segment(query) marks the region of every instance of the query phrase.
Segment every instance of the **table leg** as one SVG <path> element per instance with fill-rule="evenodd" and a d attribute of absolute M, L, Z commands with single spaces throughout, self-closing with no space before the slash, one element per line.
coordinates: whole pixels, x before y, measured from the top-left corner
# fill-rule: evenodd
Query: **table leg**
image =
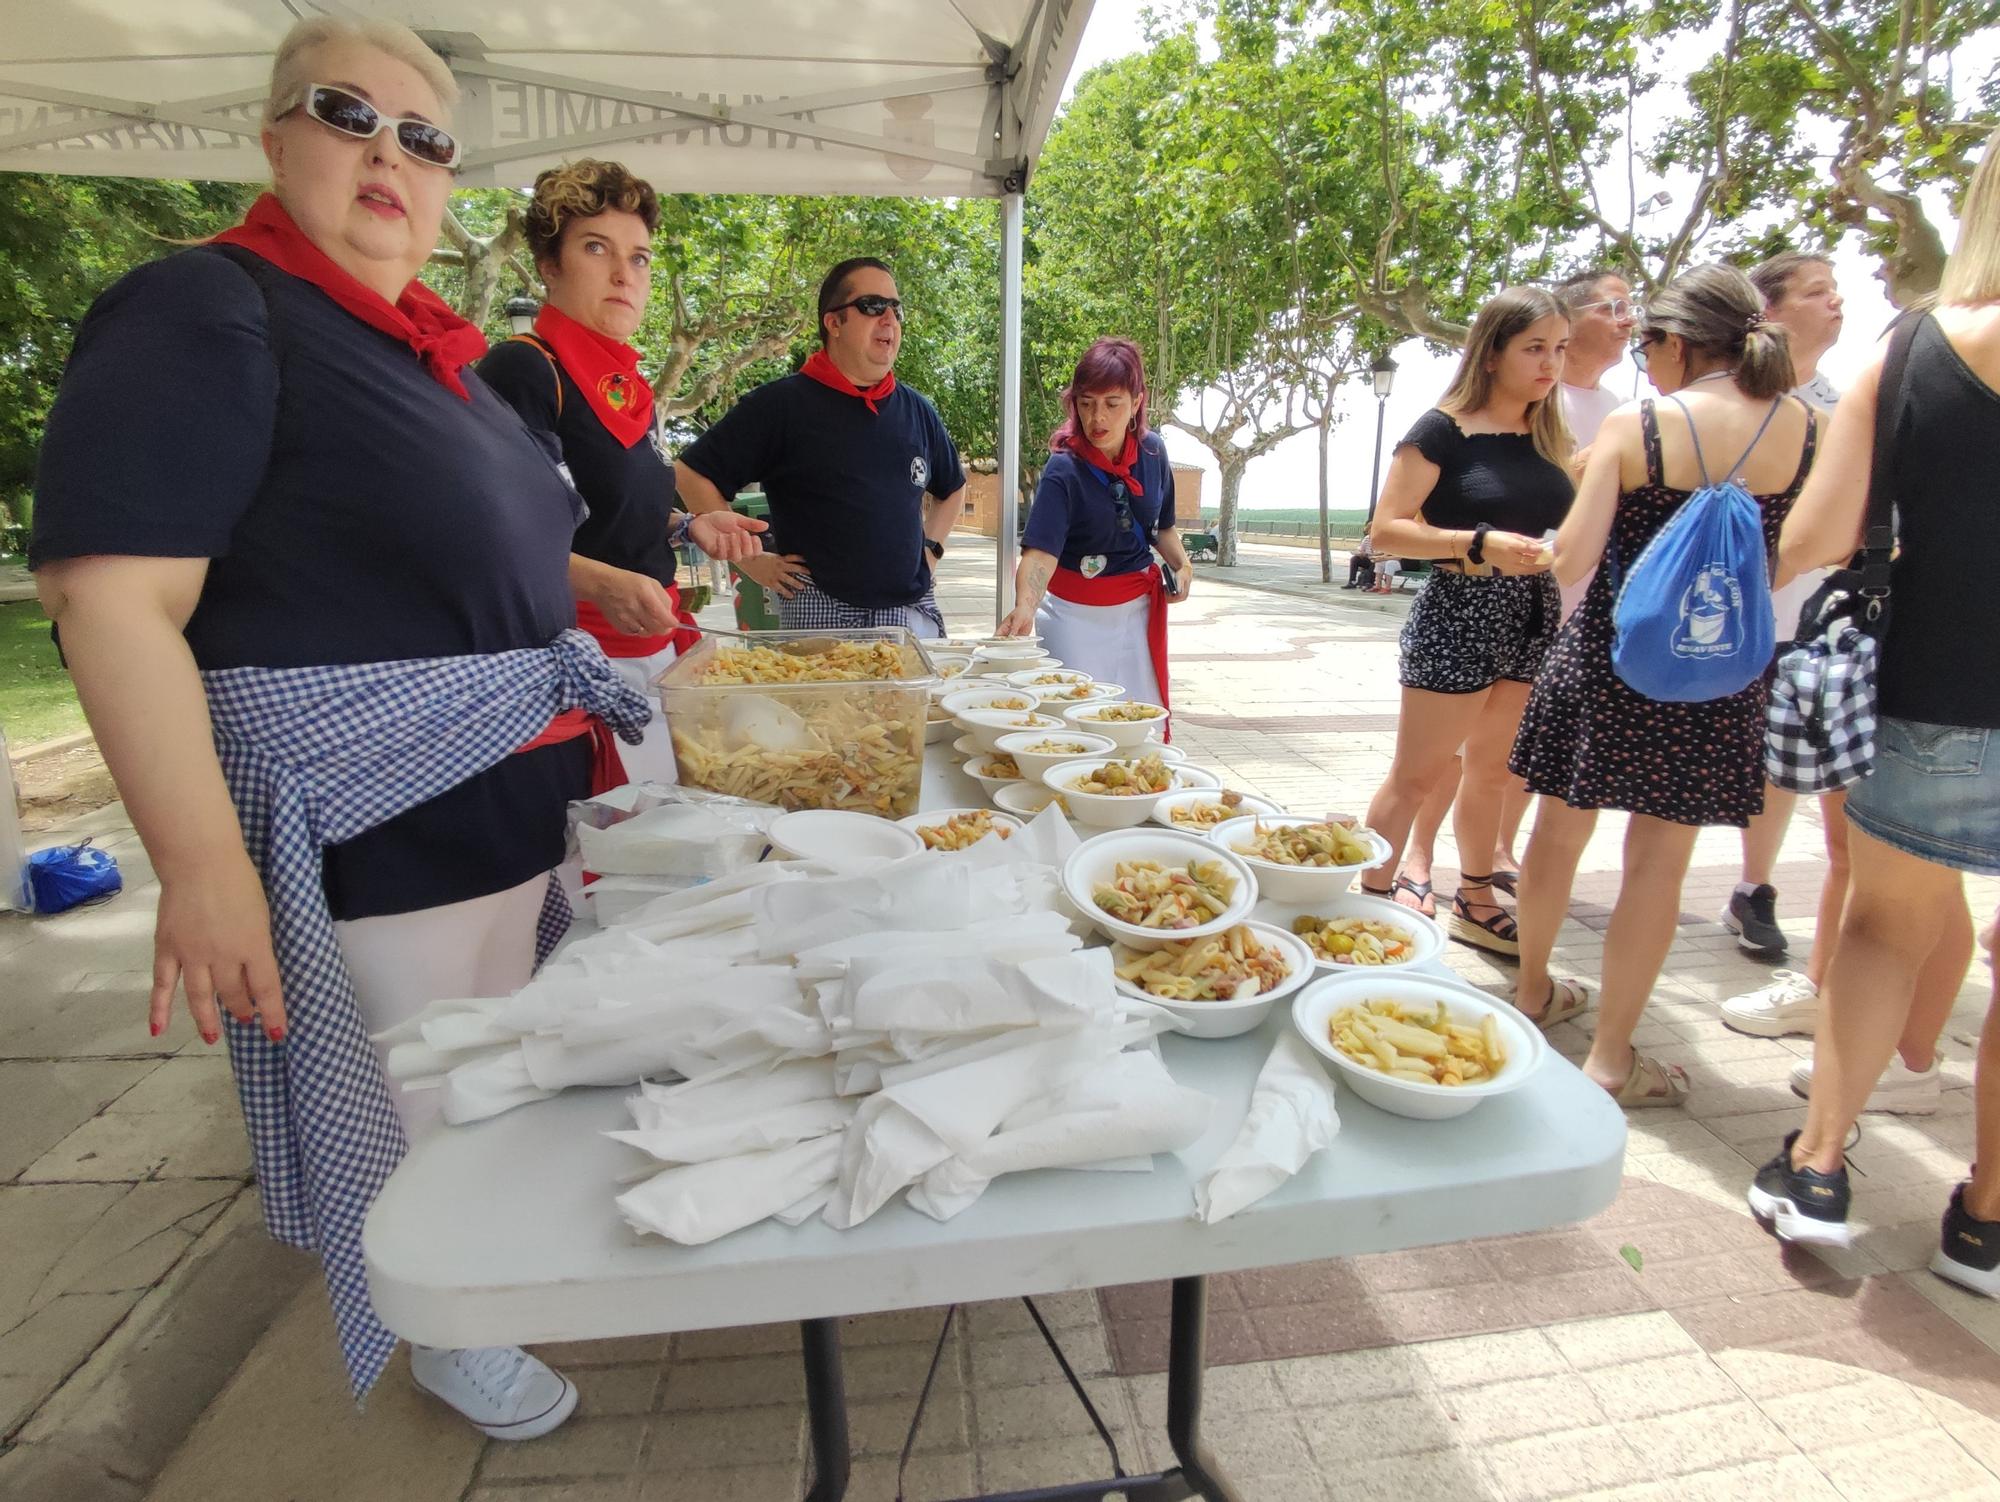
<path fill-rule="evenodd" d="M 1208 1502 L 1242 1502 L 1242 1495 L 1221 1473 L 1199 1430 L 1205 1353 L 1206 1284 L 1204 1276 L 1177 1278 L 1172 1284 L 1167 1433 L 1186 1483 Z"/>
<path fill-rule="evenodd" d="M 838 1319 L 820 1318 L 800 1321 L 811 1442 L 812 1484 L 805 1502 L 840 1502 L 846 1493 L 850 1467 L 850 1449 Z"/>

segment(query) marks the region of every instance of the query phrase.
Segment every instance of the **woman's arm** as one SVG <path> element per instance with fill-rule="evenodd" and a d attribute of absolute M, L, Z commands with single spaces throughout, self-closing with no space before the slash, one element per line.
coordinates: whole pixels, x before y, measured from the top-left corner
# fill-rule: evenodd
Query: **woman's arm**
<path fill-rule="evenodd" d="M 1391 556 L 1418 558 L 1462 558 L 1472 536 L 1469 531 L 1437 528 L 1422 520 L 1419 513 L 1441 476 L 1441 469 L 1411 443 L 1397 448 L 1379 494 L 1375 517 L 1369 532 L 1371 553 L 1378 557 Z"/>
<path fill-rule="evenodd" d="M 1799 498 L 1781 527 L 1776 585 L 1812 568 L 1845 563 L 1863 544 L 1874 447 L 1874 433 L 1882 359 L 1879 351 L 1840 400 Z"/>
<path fill-rule="evenodd" d="M 1558 532 L 1554 548 L 1554 572 L 1559 583 L 1568 587 L 1582 580 L 1600 562 L 1607 545 L 1620 491 L 1624 448 L 1641 440 L 1638 415 L 1619 412 L 1607 417 L 1591 447 L 1576 497 Z"/>
<path fill-rule="evenodd" d="M 199 597 L 208 562 L 204 559 L 87 556 L 42 565 L 35 576 L 43 608 L 59 627 L 62 649 L 92 730 L 161 883 L 149 1019 L 155 1036 L 168 1024 L 177 982 L 205 1041 L 214 1043 L 221 1032 L 216 999 L 239 1021 L 259 1019 L 273 1040 L 283 1037 L 285 1012 L 262 881 L 250 859 L 216 754 L 203 686 L 183 631 Z"/>
<path fill-rule="evenodd" d="M 1016 603 L 996 632 L 1002 636 L 1021 636 L 1033 633 L 1036 613 L 1058 564 L 1056 555 L 1030 548 L 1024 549 L 1016 571 L 1015 582 Z"/>

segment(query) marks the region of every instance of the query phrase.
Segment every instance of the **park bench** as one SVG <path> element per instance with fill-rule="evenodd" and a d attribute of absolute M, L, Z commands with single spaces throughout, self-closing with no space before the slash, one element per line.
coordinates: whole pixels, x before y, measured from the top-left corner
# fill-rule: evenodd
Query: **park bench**
<path fill-rule="evenodd" d="M 1191 532 L 1182 534 L 1182 543 L 1190 560 L 1211 559 L 1219 556 L 1219 541 L 1217 535 L 1211 532 Z"/>

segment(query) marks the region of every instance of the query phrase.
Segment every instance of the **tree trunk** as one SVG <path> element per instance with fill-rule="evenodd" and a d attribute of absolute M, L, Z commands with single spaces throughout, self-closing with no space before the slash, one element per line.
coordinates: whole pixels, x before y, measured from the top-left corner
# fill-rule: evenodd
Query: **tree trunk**
<path fill-rule="evenodd" d="M 463 285 L 456 312 L 477 327 L 485 327 L 501 288 L 503 277 L 510 268 L 510 259 L 526 245 L 525 221 L 519 208 L 509 207 L 502 229 L 490 236 L 476 236 L 467 231 L 457 217 L 448 211 L 443 222 L 444 235 L 457 252 L 463 275 Z"/>
<path fill-rule="evenodd" d="M 1234 566 L 1237 561 L 1237 517 L 1241 483 L 1247 459 L 1219 454 L 1221 485 L 1216 532 L 1217 540 L 1218 564 L 1224 567 Z"/>
<path fill-rule="evenodd" d="M 1332 583 L 1332 570 L 1329 531 L 1329 440 L 1333 417 L 1331 395 L 1318 423 L 1318 484 L 1319 548 L 1323 583 Z"/>

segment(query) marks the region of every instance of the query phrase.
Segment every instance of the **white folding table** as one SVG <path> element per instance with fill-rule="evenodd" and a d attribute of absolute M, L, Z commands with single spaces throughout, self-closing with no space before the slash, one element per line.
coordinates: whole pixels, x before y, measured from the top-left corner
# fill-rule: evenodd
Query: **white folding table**
<path fill-rule="evenodd" d="M 862 1225 L 840 1233 L 815 1220 L 793 1229 L 769 1221 L 696 1248 L 640 1237 L 625 1226 L 612 1200 L 645 1159 L 602 1133 L 629 1126 L 624 1089 L 576 1090 L 475 1125 L 436 1132 L 414 1145 L 370 1211 L 363 1237 L 374 1306 L 390 1329 L 416 1342 L 446 1348 L 593 1339 L 797 1320 L 802 1326 L 814 1469 L 808 1502 L 838 1502 L 846 1490 L 849 1456 L 838 1334 L 842 1316 L 1171 1279 L 1172 1287 L 1167 1430 L 1179 1466 L 1162 1473 L 1074 1483 L 1018 1495 L 1022 1502 L 1093 1502 L 1115 1492 L 1135 1502 L 1237 1501 L 1200 1435 L 1207 1275 L 1543 1229 L 1583 1220 L 1609 1205 L 1620 1186 L 1625 1119 L 1604 1091 L 1553 1054 L 1521 1088 L 1450 1122 L 1419 1122 L 1387 1114 L 1341 1091 L 1341 1131 L 1332 1146 L 1274 1194 L 1214 1227 L 1193 1221 L 1193 1185 L 1239 1130 L 1256 1075 L 1290 1017 L 1282 1005 L 1260 1030 L 1229 1040 L 1161 1039 L 1171 1075 L 1219 1101 L 1210 1132 L 1182 1155 L 1157 1157 L 1152 1173 L 1045 1171 L 1003 1177 L 963 1214 L 939 1224 L 897 1200 Z M 928 749 L 919 805 L 927 809 L 982 805 L 985 795 L 946 743 Z"/>
<path fill-rule="evenodd" d="M 417 1343 L 448 1347 L 590 1339 L 795 1320 L 802 1322 L 815 1468 L 809 1502 L 836 1502 L 845 1492 L 849 1458 L 837 1331 L 840 1316 L 1169 1279 L 1173 1284 L 1167 1432 L 1180 1465 L 1165 1473 L 1035 1491 L 1034 1498 L 1095 1499 L 1117 1490 L 1135 1502 L 1236 1498 L 1199 1433 L 1206 1275 L 1541 1229 L 1585 1219 L 1610 1204 L 1620 1184 L 1625 1121 L 1606 1093 L 1553 1055 L 1522 1088 L 1448 1122 L 1419 1122 L 1391 1116 L 1341 1092 L 1341 1130 L 1334 1144 L 1273 1195 L 1213 1227 L 1191 1220 L 1193 1182 L 1236 1133 L 1256 1074 L 1288 1017 L 1281 1008 L 1259 1031 L 1228 1041 L 1162 1040 L 1173 1077 L 1218 1099 L 1214 1128 L 1181 1158 L 1160 1156 L 1152 1173 L 1041 1171 L 1002 1178 L 956 1219 L 938 1224 L 898 1201 L 851 1231 L 764 1223 L 696 1248 L 640 1237 L 623 1225 L 612 1199 L 640 1159 L 601 1133 L 627 1124 L 623 1089 L 574 1091 L 476 1125 L 437 1132 L 416 1144 L 370 1211 L 364 1237 L 373 1301 L 387 1326 Z"/>

